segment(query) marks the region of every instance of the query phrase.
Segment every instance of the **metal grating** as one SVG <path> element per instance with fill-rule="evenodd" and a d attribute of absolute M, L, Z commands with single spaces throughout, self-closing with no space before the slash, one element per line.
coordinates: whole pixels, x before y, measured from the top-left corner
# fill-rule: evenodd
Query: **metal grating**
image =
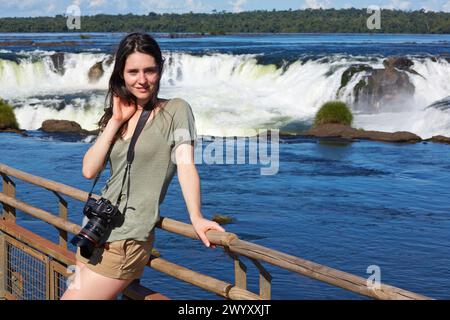
<path fill-rule="evenodd" d="M 47 284 L 48 278 L 48 258 L 44 255 L 10 237 L 5 237 L 6 255 L 6 273 L 5 286 L 6 294 L 11 298 L 22 300 L 44 300 L 48 298 Z"/>
<path fill-rule="evenodd" d="M 59 300 L 66 290 L 68 286 L 68 278 L 72 274 L 64 266 L 60 264 L 55 261 L 51 261 L 51 286 L 50 299 L 55 300 Z"/>

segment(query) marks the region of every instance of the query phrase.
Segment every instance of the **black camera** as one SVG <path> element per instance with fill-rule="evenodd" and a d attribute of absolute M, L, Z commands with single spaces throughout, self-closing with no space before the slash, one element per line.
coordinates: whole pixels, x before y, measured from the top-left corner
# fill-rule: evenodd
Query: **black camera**
<path fill-rule="evenodd" d="M 87 259 L 91 257 L 95 247 L 99 247 L 103 245 L 114 226 L 114 219 L 121 215 L 117 206 L 112 205 L 110 201 L 104 198 L 96 199 L 89 197 L 84 207 L 83 212 L 84 214 L 89 220 L 79 233 L 71 240 L 71 243 L 76 246 L 80 247 L 80 254 Z"/>

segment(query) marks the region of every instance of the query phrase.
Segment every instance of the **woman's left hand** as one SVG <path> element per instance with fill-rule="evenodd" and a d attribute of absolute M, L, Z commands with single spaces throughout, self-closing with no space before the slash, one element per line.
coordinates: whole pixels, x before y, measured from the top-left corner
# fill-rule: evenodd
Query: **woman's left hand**
<path fill-rule="evenodd" d="M 225 232 L 225 229 L 224 229 L 217 223 L 213 221 L 205 219 L 206 218 L 201 218 L 192 221 L 192 226 L 193 224 L 194 229 L 199 237 L 205 245 L 207 247 L 215 248 L 217 246 L 215 245 L 210 243 L 206 235 L 206 232 L 210 230 L 214 230 L 222 232 Z"/>

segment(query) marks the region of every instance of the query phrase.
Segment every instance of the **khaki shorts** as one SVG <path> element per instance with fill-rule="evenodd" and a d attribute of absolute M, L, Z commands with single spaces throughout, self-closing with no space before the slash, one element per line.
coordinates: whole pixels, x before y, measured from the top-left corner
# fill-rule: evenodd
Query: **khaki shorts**
<path fill-rule="evenodd" d="M 90 270 L 110 278 L 119 279 L 136 279 L 140 278 L 150 257 L 154 238 L 152 235 L 148 241 L 139 241 L 130 239 L 115 241 L 108 243 L 102 248 L 95 248 L 92 256 L 88 259 L 81 256 L 79 247 L 77 250 L 76 259 L 80 262 L 84 263 Z"/>

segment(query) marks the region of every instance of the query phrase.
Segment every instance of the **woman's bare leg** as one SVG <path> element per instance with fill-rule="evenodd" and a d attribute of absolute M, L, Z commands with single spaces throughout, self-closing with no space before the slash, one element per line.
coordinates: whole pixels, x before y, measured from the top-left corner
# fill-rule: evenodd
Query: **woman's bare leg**
<path fill-rule="evenodd" d="M 77 261 L 77 269 L 74 281 L 72 283 L 60 299 L 63 300 L 111 300 L 116 299 L 118 294 L 124 290 L 133 280 L 132 279 L 124 280 L 115 279 L 106 277 L 95 272 L 86 267 L 83 263 Z"/>

